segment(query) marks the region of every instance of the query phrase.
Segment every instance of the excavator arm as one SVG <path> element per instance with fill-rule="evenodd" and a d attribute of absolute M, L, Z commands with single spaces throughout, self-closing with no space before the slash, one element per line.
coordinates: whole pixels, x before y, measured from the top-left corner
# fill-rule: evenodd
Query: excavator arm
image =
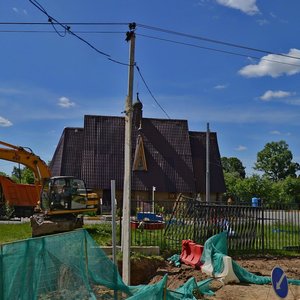
<path fill-rule="evenodd" d="M 72 230 L 83 226 L 83 219 L 81 214 L 86 212 L 97 212 L 98 196 L 96 193 L 88 193 L 84 181 L 70 176 L 63 176 L 51 177 L 51 173 L 46 163 L 38 156 L 33 153 L 31 149 L 12 145 L 0 140 L 0 159 L 22 164 L 32 170 L 35 176 L 36 198 L 36 202 L 37 206 L 34 213 L 31 218 L 32 235 L 37 236 L 59 232 Z M 21 196 L 21 190 L 24 190 L 23 185 L 9 182 L 0 176 L 0 186 L 3 188 L 5 199 L 12 194 L 9 190 L 15 190 L 16 199 L 10 201 L 7 198 L 6 201 L 16 203 L 19 201 L 24 203 L 24 192 Z"/>
<path fill-rule="evenodd" d="M 0 155 L 0 159 L 22 164 L 29 168 L 29 169 L 33 171 L 35 178 L 35 183 L 38 185 L 42 185 L 43 181 L 51 177 L 50 171 L 47 165 L 40 157 L 36 155 L 28 148 L 17 146 L 12 145 L 2 141 L 0 141 Z"/>

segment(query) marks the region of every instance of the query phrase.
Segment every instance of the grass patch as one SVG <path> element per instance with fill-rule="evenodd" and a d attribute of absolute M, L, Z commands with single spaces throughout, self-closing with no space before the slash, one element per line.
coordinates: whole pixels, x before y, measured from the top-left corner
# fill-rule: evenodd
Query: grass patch
<path fill-rule="evenodd" d="M 26 223 L 14 224 L 0 224 L 0 244 L 22 240 L 26 239 L 31 238 L 31 228 L 30 221 Z M 98 244 L 104 246 L 108 246 L 112 245 L 112 229 L 111 224 L 96 224 L 94 225 L 84 225 L 84 227 Z M 117 240 L 119 236 L 119 227 L 117 227 Z"/>
<path fill-rule="evenodd" d="M 111 246 L 112 244 L 112 227 L 110 223 L 105 223 L 101 224 L 85 225 L 84 226 L 84 227 L 96 242 L 98 244 L 101 246 Z M 119 226 L 117 226 L 117 233 L 116 231 L 117 242 L 118 244 L 118 240 L 120 233 Z"/>
<path fill-rule="evenodd" d="M 0 244 L 17 241 L 19 240 L 23 240 L 31 237 L 31 228 L 30 223 L 22 223 L 18 224 L 1 224 L 0 227 Z"/>

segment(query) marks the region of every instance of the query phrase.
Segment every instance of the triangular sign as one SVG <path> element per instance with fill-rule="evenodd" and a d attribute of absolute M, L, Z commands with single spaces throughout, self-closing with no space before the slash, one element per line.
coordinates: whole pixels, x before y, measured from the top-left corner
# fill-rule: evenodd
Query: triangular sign
<path fill-rule="evenodd" d="M 138 135 L 137 142 L 134 159 L 133 166 L 133 171 L 147 171 L 147 166 L 144 149 L 143 140 L 142 136 L 140 135 Z"/>

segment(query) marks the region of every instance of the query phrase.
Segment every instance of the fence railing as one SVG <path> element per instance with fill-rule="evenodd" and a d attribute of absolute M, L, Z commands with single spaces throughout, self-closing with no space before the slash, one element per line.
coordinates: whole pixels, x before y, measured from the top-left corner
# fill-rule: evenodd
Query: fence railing
<path fill-rule="evenodd" d="M 266 251 L 270 252 L 280 250 L 291 250 L 300 251 L 300 213 L 299 206 L 294 204 L 290 205 L 264 205 L 260 206 L 242 205 L 227 205 L 216 203 L 206 203 L 198 201 L 194 199 L 181 196 L 175 201 L 158 201 L 153 209 L 151 201 L 132 201 L 132 214 L 133 218 L 131 226 L 132 234 L 132 245 L 151 246 L 159 245 L 161 249 L 173 250 L 180 251 L 182 240 L 190 239 L 195 242 L 203 245 L 209 237 L 222 231 L 226 230 L 228 237 L 228 250 L 231 251 L 247 252 Z M 148 218 L 141 219 L 136 217 L 148 215 L 143 213 L 149 213 L 158 215 L 158 222 L 152 221 Z"/>

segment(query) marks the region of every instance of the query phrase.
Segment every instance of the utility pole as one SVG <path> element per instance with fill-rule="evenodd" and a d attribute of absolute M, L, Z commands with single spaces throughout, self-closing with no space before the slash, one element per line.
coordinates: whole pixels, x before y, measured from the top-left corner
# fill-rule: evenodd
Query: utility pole
<path fill-rule="evenodd" d="M 209 203 L 210 201 L 210 134 L 209 123 L 207 123 L 206 141 L 206 202 Z"/>
<path fill-rule="evenodd" d="M 131 203 L 131 173 L 132 169 L 131 164 L 132 138 L 132 108 L 133 90 L 134 72 L 134 68 L 135 60 L 134 62 L 135 44 L 135 34 L 134 32 L 136 24 L 134 23 L 130 23 L 129 26 L 130 31 L 126 35 L 126 41 L 130 43 L 129 59 L 128 82 L 128 90 L 125 107 L 125 128 L 124 171 L 123 201 L 123 212 L 122 235 L 122 249 L 123 253 L 122 272 L 122 277 L 125 284 L 130 285 L 130 255 L 131 233 L 130 223 Z"/>

